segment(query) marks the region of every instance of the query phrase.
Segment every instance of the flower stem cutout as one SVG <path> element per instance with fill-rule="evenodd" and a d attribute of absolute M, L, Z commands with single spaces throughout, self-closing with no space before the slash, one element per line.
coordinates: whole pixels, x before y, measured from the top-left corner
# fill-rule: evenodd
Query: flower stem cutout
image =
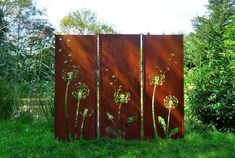
<path fill-rule="evenodd" d="M 78 118 L 79 112 L 80 102 L 82 99 L 86 99 L 89 95 L 90 91 L 89 87 L 84 83 L 80 82 L 76 83 L 73 86 L 72 95 L 75 96 L 73 97 L 77 99 L 76 111 L 75 124 L 75 141 L 77 138 L 77 131 L 76 133 L 78 126 Z"/>
<path fill-rule="evenodd" d="M 158 118 L 159 122 L 162 126 L 164 130 L 165 135 L 168 139 L 169 138 L 177 133 L 178 133 L 178 128 L 175 128 L 170 131 L 169 129 L 170 119 L 171 114 L 171 110 L 176 108 L 178 105 L 178 99 L 174 96 L 169 95 L 165 97 L 164 100 L 164 105 L 168 110 L 167 125 L 164 119 L 160 116 Z"/>
<path fill-rule="evenodd" d="M 120 138 L 124 138 L 125 134 L 126 131 L 128 127 L 131 123 L 135 122 L 136 118 L 135 116 L 129 116 L 126 122 L 125 123 L 123 128 L 122 129 L 121 122 L 121 108 L 123 105 L 128 103 L 130 99 L 130 92 L 125 92 L 122 90 L 122 86 L 120 85 L 117 90 L 114 94 L 114 100 L 117 105 L 118 105 L 117 120 L 117 128 L 114 122 L 114 116 L 108 112 L 106 114 L 108 119 L 112 122 L 114 129 L 110 127 L 108 127 L 107 126 L 106 131 L 111 133 L 115 135 Z"/>
<path fill-rule="evenodd" d="M 121 111 L 122 104 L 127 103 L 128 103 L 128 102 L 130 99 L 130 93 L 128 92 L 123 92 L 122 94 L 122 86 L 119 86 L 118 90 L 114 93 L 114 100 L 118 105 L 118 117 L 117 115 L 118 121 L 118 129 L 121 129 L 121 125 L 120 121 Z"/>
<path fill-rule="evenodd" d="M 93 109 L 90 113 L 91 114 L 88 114 L 88 110 L 89 109 L 85 108 L 83 113 L 79 113 L 82 115 L 82 121 L 80 129 L 80 138 L 84 137 L 83 136 L 83 131 L 85 119 L 88 117 L 91 117 L 93 113 Z M 76 137 L 75 138 L 76 140 Z"/>
<path fill-rule="evenodd" d="M 72 80 L 76 80 L 78 78 L 79 74 L 79 66 L 75 65 L 72 65 L 72 69 L 70 70 L 65 70 L 67 69 L 62 70 L 62 78 L 66 83 L 65 96 L 64 101 L 65 99 L 64 105 L 65 109 L 65 113 L 66 127 L 69 138 L 70 140 L 71 136 L 70 131 L 69 132 L 68 117 L 68 92 L 70 84 Z"/>
<path fill-rule="evenodd" d="M 155 74 L 152 74 L 149 76 L 150 84 L 151 85 L 155 86 L 153 87 L 152 102 L 152 118 L 153 122 L 154 132 L 155 137 L 157 137 L 158 136 L 157 131 L 156 123 L 155 114 L 155 99 L 156 87 L 159 86 L 163 85 L 163 84 L 165 80 L 165 75 L 161 69 L 159 74 L 157 71 Z"/>

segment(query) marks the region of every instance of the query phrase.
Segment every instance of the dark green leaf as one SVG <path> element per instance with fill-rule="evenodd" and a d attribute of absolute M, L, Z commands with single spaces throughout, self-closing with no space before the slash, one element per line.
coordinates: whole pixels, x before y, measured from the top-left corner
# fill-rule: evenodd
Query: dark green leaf
<path fill-rule="evenodd" d="M 113 134 L 117 136 L 121 136 L 122 135 L 121 131 L 117 130 L 114 129 L 110 127 L 106 127 L 106 131 Z"/>
<path fill-rule="evenodd" d="M 134 123 L 136 121 L 137 117 L 135 116 L 132 116 L 128 117 L 128 118 L 126 122 L 128 124 Z"/>
<path fill-rule="evenodd" d="M 113 121 L 114 117 L 113 115 L 108 112 L 106 114 L 108 119 L 112 121 Z"/>
<path fill-rule="evenodd" d="M 170 137 L 178 133 L 178 128 L 176 128 L 172 129 L 169 133 L 169 137 Z"/>
<path fill-rule="evenodd" d="M 162 127 L 166 135 L 166 124 L 164 119 L 160 116 L 158 116 L 158 120 Z"/>

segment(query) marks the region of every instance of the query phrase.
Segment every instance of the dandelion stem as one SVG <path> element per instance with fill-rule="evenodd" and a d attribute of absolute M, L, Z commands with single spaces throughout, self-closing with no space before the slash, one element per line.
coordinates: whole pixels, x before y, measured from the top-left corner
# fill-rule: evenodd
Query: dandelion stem
<path fill-rule="evenodd" d="M 154 102 L 155 98 L 154 100 L 155 96 L 155 94 L 157 85 L 155 84 L 154 86 L 152 98 L 152 118 L 153 122 L 154 132 L 155 137 L 157 137 L 157 130 L 156 126 L 155 113 L 155 109 Z"/>
<path fill-rule="evenodd" d="M 78 121 L 79 110 L 80 102 L 80 98 L 78 98 L 77 105 L 76 113 L 75 124 L 75 141 L 77 139 L 77 135 Z"/>
<path fill-rule="evenodd" d="M 121 130 L 121 125 L 120 118 L 121 108 L 121 104 L 119 104 L 118 113 L 118 130 L 122 131 Z"/>
<path fill-rule="evenodd" d="M 86 116 L 87 115 L 84 115 L 82 121 L 80 131 L 80 138 L 84 137 L 83 136 L 83 129 Z"/>
<path fill-rule="evenodd" d="M 171 108 L 169 108 L 168 113 L 167 127 L 166 130 L 166 137 L 169 138 L 169 128 L 170 118 Z"/>
<path fill-rule="evenodd" d="M 69 138 L 67 139 L 70 139 L 70 135 L 68 121 L 68 91 L 70 83 L 70 79 L 67 83 L 65 93 L 65 105 L 64 103 L 65 109 L 65 116 L 66 124 L 66 128 Z"/>

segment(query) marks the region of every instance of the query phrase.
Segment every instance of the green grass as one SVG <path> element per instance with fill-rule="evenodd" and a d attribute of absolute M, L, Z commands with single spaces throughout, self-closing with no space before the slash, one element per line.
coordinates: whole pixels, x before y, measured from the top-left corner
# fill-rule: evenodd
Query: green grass
<path fill-rule="evenodd" d="M 140 158 L 144 157 L 149 158 L 211 158 L 235 158 L 235 134 L 222 133 L 216 132 L 196 133 L 192 133 L 184 138 L 176 140 L 167 140 L 163 139 L 161 140 L 131 141 L 125 141 L 118 139 L 104 139 L 106 138 L 91 140 L 81 140 L 77 142 L 61 142 L 54 139 L 53 129 L 45 122 L 34 122 L 30 125 L 12 121 L 0 121 L 0 158 L 36 158 L 40 157 L 45 158 L 49 157 L 52 158 L 84 158 L 94 158 L 98 157 L 103 158 Z"/>

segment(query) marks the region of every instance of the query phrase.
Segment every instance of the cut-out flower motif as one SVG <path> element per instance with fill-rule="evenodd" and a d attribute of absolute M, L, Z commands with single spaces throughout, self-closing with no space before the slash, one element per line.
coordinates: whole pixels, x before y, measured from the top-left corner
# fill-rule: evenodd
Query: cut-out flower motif
<path fill-rule="evenodd" d="M 73 86 L 72 93 L 73 97 L 77 99 L 77 107 L 76 111 L 75 124 L 75 131 L 77 131 L 78 125 L 78 116 L 80 108 L 80 103 L 81 99 L 85 99 L 89 96 L 90 92 L 90 90 L 88 86 L 89 85 L 84 84 L 86 83 L 79 82 L 77 84 L 76 82 Z M 83 116 L 83 115 L 87 115 L 88 109 L 85 109 L 83 114 L 80 114 L 84 117 L 85 120 L 85 118 L 87 116 Z M 75 135 L 75 139 L 77 139 L 77 135 Z M 82 127 L 80 128 L 83 128 L 83 124 Z M 83 121 L 84 124 L 84 120 Z"/>
<path fill-rule="evenodd" d="M 80 100 L 81 99 L 85 99 L 89 96 L 90 92 L 90 90 L 88 86 L 88 85 L 85 84 L 85 83 L 77 82 L 79 83 L 76 83 L 73 85 L 73 89 L 72 94 L 75 98 Z"/>
<path fill-rule="evenodd" d="M 82 117 L 81 127 L 80 128 L 80 138 L 84 137 L 83 136 L 83 131 L 85 120 L 87 117 L 91 117 L 93 113 L 93 109 L 90 113 L 89 115 L 88 112 L 89 110 L 86 108 L 85 108 L 83 113 L 80 113 Z M 77 135 L 76 134 L 75 139 L 77 139 Z"/>
<path fill-rule="evenodd" d="M 168 109 L 173 109 L 178 106 L 178 99 L 174 96 L 169 95 L 165 97 L 164 100 L 164 106 Z"/>
<path fill-rule="evenodd" d="M 70 68 L 70 66 L 66 69 L 62 70 L 62 79 L 66 82 L 65 97 L 64 101 L 66 102 L 64 102 L 65 114 L 66 125 L 68 136 L 69 134 L 69 140 L 71 136 L 71 135 L 70 131 L 68 127 L 68 95 L 70 83 L 71 83 L 73 79 L 74 80 L 78 79 L 79 73 L 79 66 L 77 65 L 72 65 Z"/>
<path fill-rule="evenodd" d="M 130 99 L 130 92 L 122 92 L 122 90 L 120 86 L 119 88 L 114 94 L 114 101 L 118 104 L 128 103 L 128 102 Z"/>
<path fill-rule="evenodd" d="M 178 128 L 170 129 L 170 124 L 171 110 L 177 107 L 178 105 L 178 99 L 174 96 L 169 95 L 164 98 L 164 102 L 163 102 L 165 107 L 168 109 L 168 113 L 167 124 L 166 123 L 164 119 L 164 117 L 163 119 L 160 115 L 158 118 L 159 122 L 162 126 L 164 130 L 166 137 L 169 138 L 177 133 L 178 133 Z"/>
<path fill-rule="evenodd" d="M 62 79 L 65 81 L 69 81 L 77 79 L 79 76 L 79 66 L 75 65 L 72 65 L 72 68 L 69 70 L 66 69 L 62 70 Z"/>
<path fill-rule="evenodd" d="M 156 74 L 152 75 L 153 74 L 149 75 L 150 85 L 162 85 L 164 83 L 165 79 L 165 75 L 162 73 L 158 74 L 157 72 Z"/>
<path fill-rule="evenodd" d="M 125 132 L 130 124 L 134 122 L 135 121 L 134 117 L 136 116 L 129 117 L 125 124 L 124 123 L 124 127 L 122 129 L 121 122 L 121 110 L 122 104 L 127 103 L 129 102 L 130 98 L 130 92 L 124 92 L 121 85 L 119 85 L 119 86 L 115 93 L 114 94 L 114 102 L 118 104 L 117 121 L 117 128 L 115 125 L 114 120 L 114 116 L 108 112 L 106 113 L 107 117 L 112 123 L 115 129 L 114 129 L 111 127 L 107 127 L 106 130 L 108 132 L 110 132 L 121 138 L 121 137 L 124 138 L 125 134 Z M 113 78 L 115 78 L 114 74 L 112 77 Z"/>
<path fill-rule="evenodd" d="M 163 71 L 158 67 L 160 66 L 156 66 L 157 71 L 155 72 L 157 73 L 151 74 L 149 76 L 149 83 L 152 87 L 153 86 L 152 102 L 152 116 L 154 131 L 155 137 L 157 137 L 157 130 L 155 116 L 155 95 L 157 86 L 159 86 L 163 85 L 163 84 L 165 81 L 165 75 Z"/>

